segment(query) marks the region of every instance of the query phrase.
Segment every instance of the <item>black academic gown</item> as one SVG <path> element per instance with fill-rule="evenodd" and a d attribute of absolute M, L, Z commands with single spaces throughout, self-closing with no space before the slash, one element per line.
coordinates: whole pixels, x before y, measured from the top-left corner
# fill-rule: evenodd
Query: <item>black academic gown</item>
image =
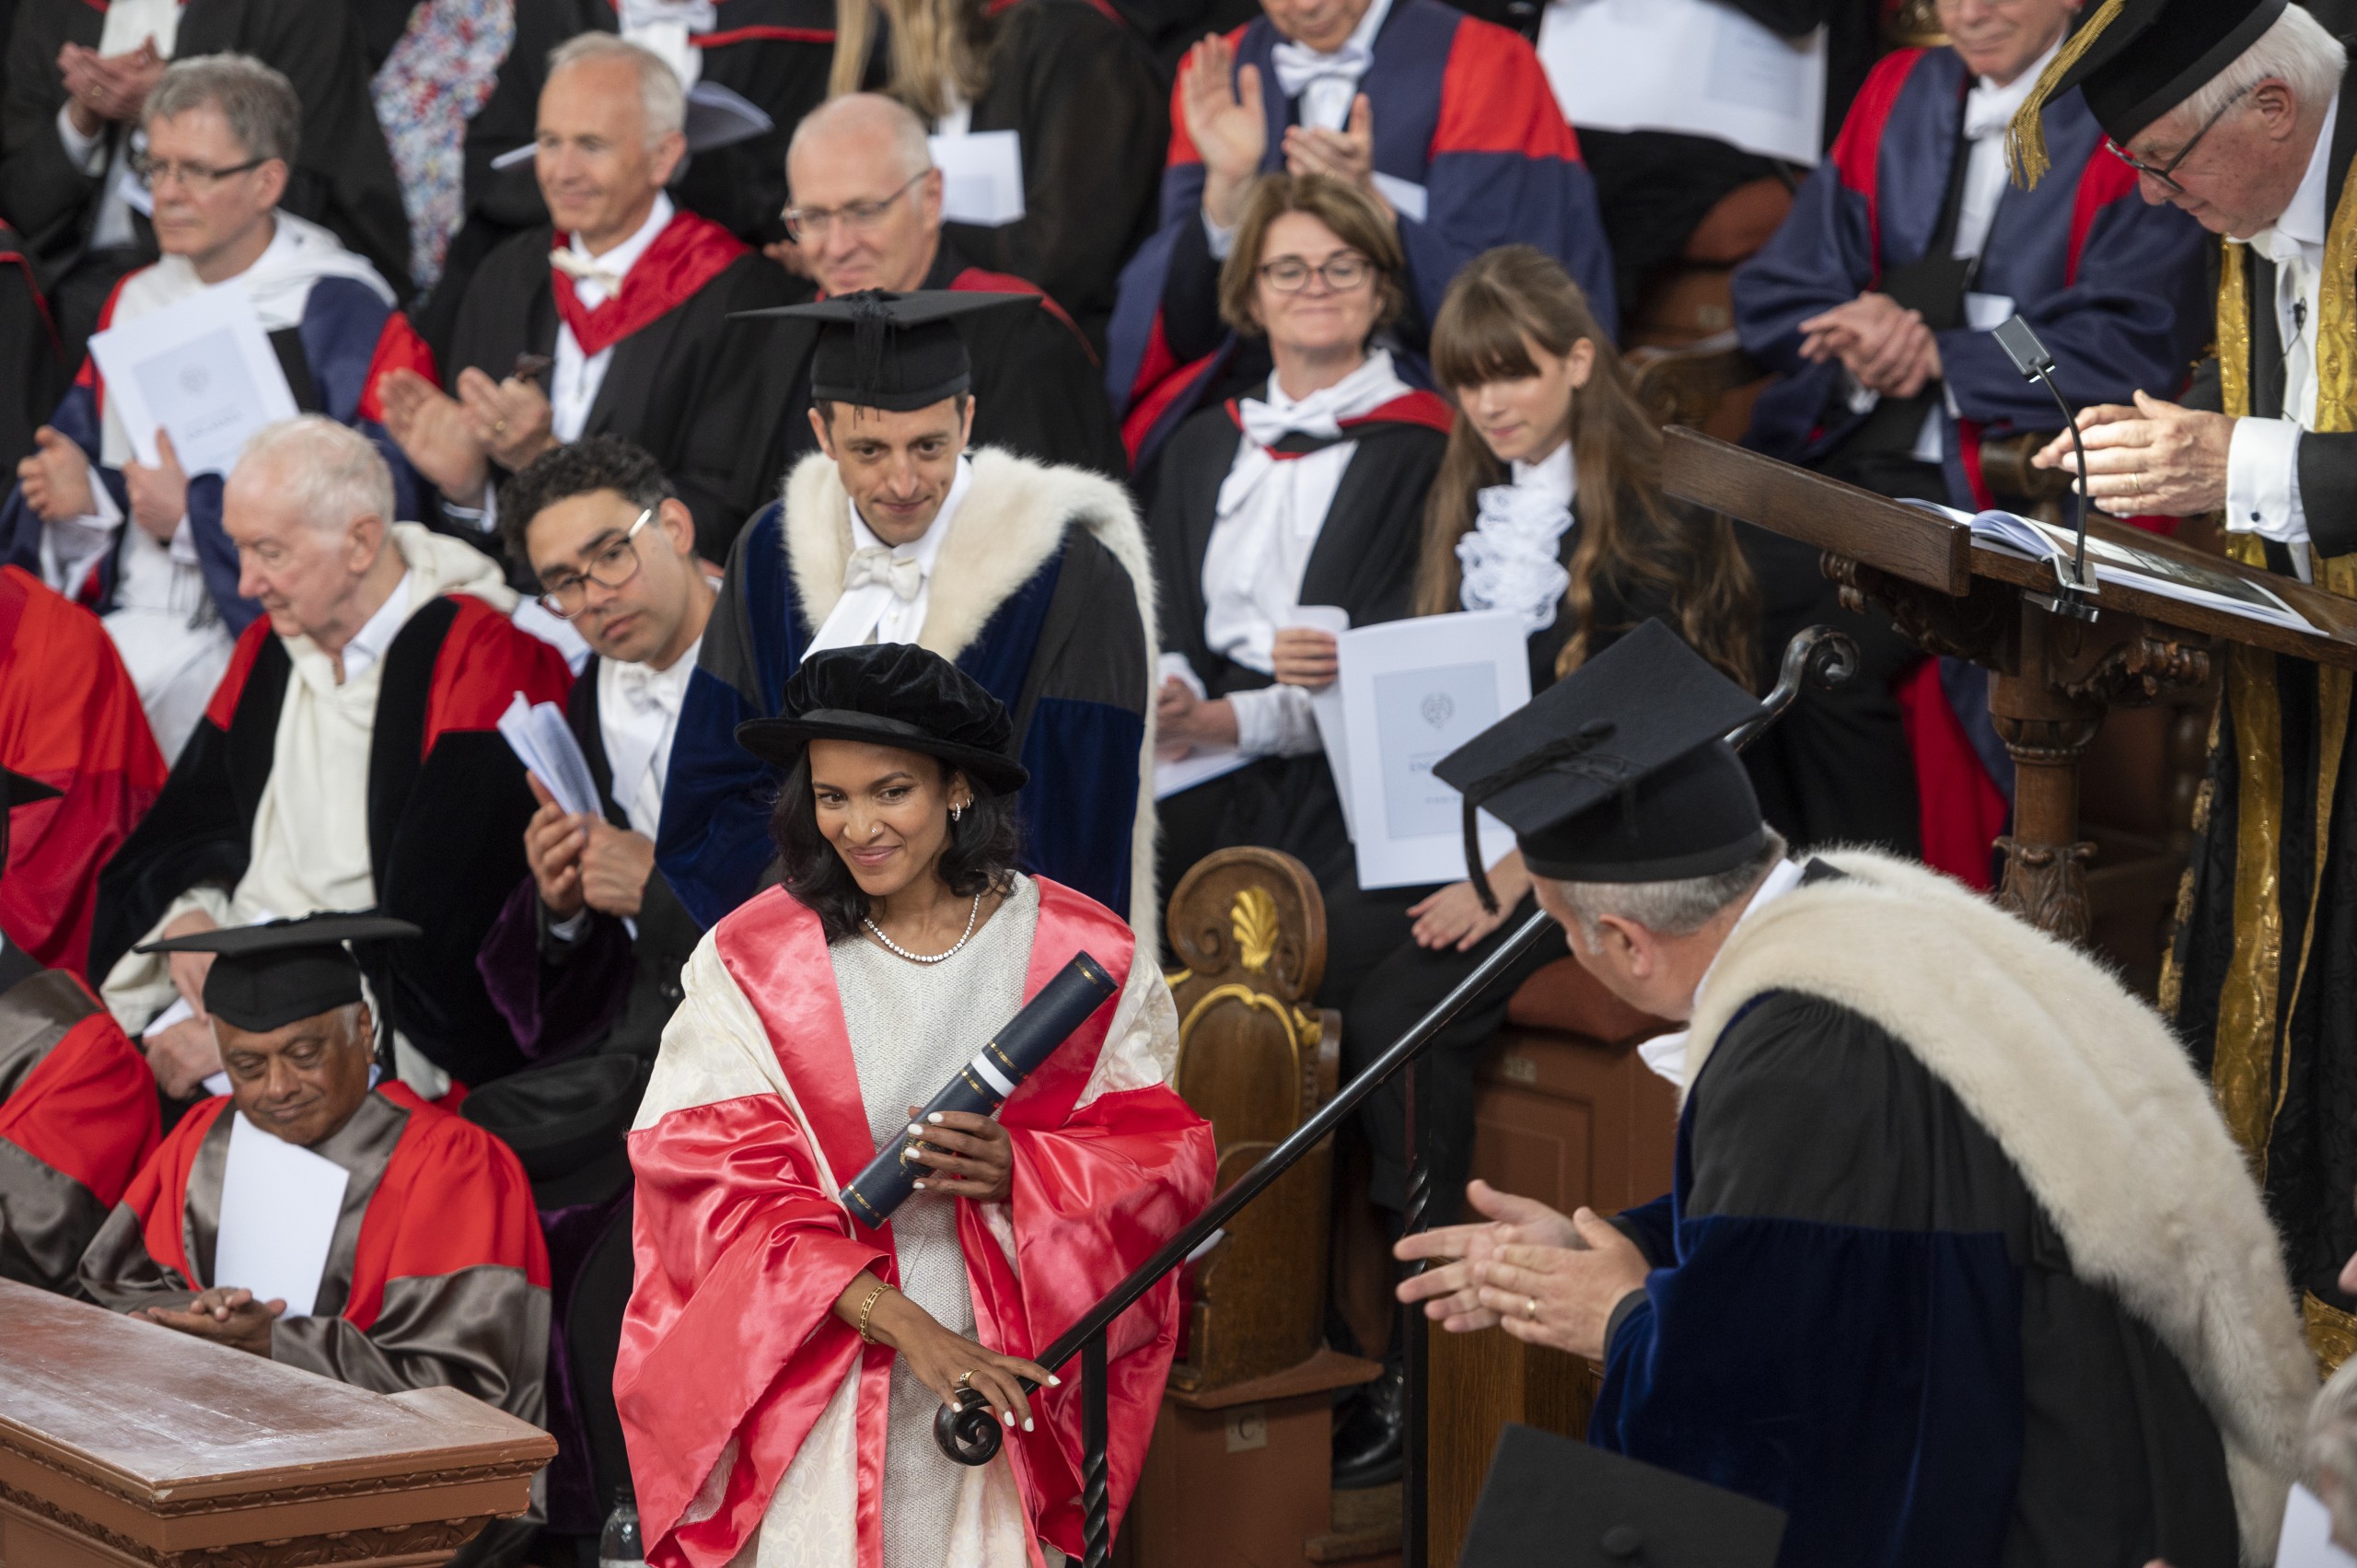
<path fill-rule="evenodd" d="M 1006 308 L 967 316 L 958 322 L 973 367 L 974 426 L 970 447 L 997 447 L 1036 460 L 1086 468 L 1119 479 L 1126 474 L 1126 459 L 1098 371 L 1080 331 L 1046 302 L 1037 308 Z M 795 462 L 819 449 L 807 418 L 811 403 L 809 358 L 818 335 L 815 324 L 796 319 L 744 325 L 741 334 L 765 365 L 764 389 L 773 394 L 742 450 L 751 455 L 756 433 L 766 433 L 758 453 L 739 462 L 732 505 L 738 521 L 777 499 L 784 477 Z M 977 266 L 944 236 L 921 288 L 987 292 L 1025 292 L 1026 283 Z"/>
<path fill-rule="evenodd" d="M 2352 788 L 2347 686 L 2328 687 L 2315 664 L 2238 654 L 2228 665 L 2190 869 L 2163 1000 L 2200 1068 L 2218 1085 L 2229 1124 L 2258 1169 L 2292 1275 L 2314 1319 L 2331 1323 L 2335 1334 L 2357 1331 L 2357 1301 L 2339 1289 L 2338 1272 L 2357 1246 L 2350 1196 L 2357 1178 L 2357 983 L 2346 958 L 2357 942 L 2357 788 Z M 2313 553 L 2319 562 L 2357 552 L 2357 435 L 2309 433 L 2300 438 L 2299 476 Z M 2277 269 L 2256 249 L 2244 253 L 2250 296 L 2250 413 L 2277 418 L 2284 412 L 2284 354 L 2273 308 Z M 2344 84 L 2327 185 L 2336 198 L 2357 158 L 2357 78 Z M 2281 836 L 2277 854 L 2244 861 L 2245 823 L 2273 822 Z M 2189 401 L 2219 407 L 2215 364 L 2206 367 Z M 2238 906 L 2280 910 L 2277 931 L 2237 917 Z M 2271 541 L 2264 546 L 2270 569 L 2291 575 L 2289 552 Z M 2339 780 L 2328 812 L 2318 812 L 2316 797 L 2327 778 Z M 2319 816 L 2326 846 L 2318 865 Z M 2258 766 L 2239 762 L 2247 749 Z"/>
<path fill-rule="evenodd" d="M 984 268 L 1028 279 L 1064 308 L 1101 355 L 1120 267 L 1155 227 L 1155 198 L 1168 140 L 1167 88 L 1135 34 L 1118 14 L 1092 0 L 1017 0 L 995 16 L 986 85 L 974 103 L 970 128 L 975 132 L 1012 130 L 1020 135 L 1026 193 L 1026 217 L 997 228 L 946 225 L 949 241 Z"/>
<path fill-rule="evenodd" d="M 1397 892 L 1362 896 L 1329 762 L 1321 749 L 1301 756 L 1267 758 L 1162 801 L 1159 886 L 1174 889 L 1190 865 L 1215 850 L 1244 843 L 1279 849 L 1302 860 L 1325 890 L 1329 910 L 1328 977 L 1319 995 L 1324 1005 L 1341 1005 L 1371 961 L 1392 944 L 1352 940 L 1353 932 L 1384 933 L 1396 917 Z M 1304 571 L 1297 602 L 1346 609 L 1355 628 L 1411 616 L 1425 496 L 1437 472 L 1447 436 L 1422 425 L 1387 423 L 1361 434 Z M 1224 406 L 1195 414 L 1172 437 L 1147 521 L 1162 593 L 1161 632 L 1166 650 L 1183 653 L 1213 699 L 1271 685 L 1271 677 L 1213 653 L 1204 640 L 1203 561 L 1216 521 L 1216 501 L 1244 437 Z M 1352 920 L 1370 898 L 1384 910 Z"/>
<path fill-rule="evenodd" d="M 289 77 L 303 103 L 302 136 L 282 207 L 327 226 L 405 296 L 411 238 L 396 176 L 369 95 L 369 72 L 359 26 L 344 4 L 312 0 L 186 0 L 173 52 L 178 59 L 231 51 L 254 56 Z M 135 247 L 128 250 L 91 253 L 87 248 L 102 193 L 100 182 L 67 159 L 55 123 L 64 99 L 56 56 L 67 41 L 96 48 L 101 36 L 105 9 L 76 0 L 23 0 L 8 46 L 5 88 L 0 90 L 0 211 L 26 238 L 41 281 L 55 296 L 66 363 L 74 365 L 116 279 L 157 256 L 151 227 L 134 213 Z M 123 128 L 109 131 L 109 157 Z"/>
<path fill-rule="evenodd" d="M 19 237 L 0 224 L 0 366 L 6 367 L 0 375 L 0 472 L 13 474 L 17 463 L 34 450 L 33 434 L 55 406 L 64 389 L 64 374 L 52 319 Z"/>
<path fill-rule="evenodd" d="M 792 303 L 798 286 L 784 269 L 757 251 L 747 251 L 679 305 L 618 343 L 581 434 L 624 436 L 654 454 L 695 518 L 699 553 L 710 561 L 726 560 L 729 543 L 757 503 L 745 502 L 743 420 L 747 412 L 773 406 L 778 368 L 753 331 L 726 319 L 732 313 Z M 553 232 L 545 223 L 506 240 L 483 261 L 469 289 L 443 370 L 446 386 L 470 366 L 500 380 L 513 374 L 519 353 L 554 355 L 559 322 L 548 261 Z"/>

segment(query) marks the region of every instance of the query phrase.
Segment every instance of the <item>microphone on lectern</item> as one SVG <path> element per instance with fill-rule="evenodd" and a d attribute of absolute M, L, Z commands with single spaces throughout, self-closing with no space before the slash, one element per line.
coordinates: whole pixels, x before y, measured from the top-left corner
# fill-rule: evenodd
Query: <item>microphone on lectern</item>
<path fill-rule="evenodd" d="M 2026 380 L 2045 385 L 2061 412 L 2077 454 L 2079 480 L 2076 489 L 2076 542 L 2071 562 L 2053 562 L 2060 591 L 2050 598 L 2040 598 L 2036 600 L 2044 609 L 2091 623 L 2099 617 L 2093 600 L 2098 590 L 2086 570 L 2085 556 L 2090 478 L 2084 444 L 2074 416 L 2051 378 L 2056 362 L 2025 319 L 2018 314 L 1994 330 L 1993 336 Z"/>

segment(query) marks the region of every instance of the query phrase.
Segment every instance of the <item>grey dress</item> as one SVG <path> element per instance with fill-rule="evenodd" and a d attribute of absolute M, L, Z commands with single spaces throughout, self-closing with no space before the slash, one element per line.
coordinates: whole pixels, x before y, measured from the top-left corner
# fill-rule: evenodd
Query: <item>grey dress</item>
<path fill-rule="evenodd" d="M 870 1130 L 878 1150 L 903 1133 L 909 1106 L 924 1104 L 996 1028 L 1020 1010 L 1040 901 L 1034 881 L 1017 876 L 1015 891 L 956 956 L 935 965 L 918 965 L 889 953 L 863 935 L 829 948 Z M 930 1434 L 940 1399 L 897 1359 L 893 1365 L 881 1506 L 885 1568 L 943 1568 L 965 1469 L 941 1454 Z M 951 1331 L 971 1339 L 976 1330 L 954 1199 L 917 1192 L 902 1204 L 890 1222 L 902 1293 Z"/>

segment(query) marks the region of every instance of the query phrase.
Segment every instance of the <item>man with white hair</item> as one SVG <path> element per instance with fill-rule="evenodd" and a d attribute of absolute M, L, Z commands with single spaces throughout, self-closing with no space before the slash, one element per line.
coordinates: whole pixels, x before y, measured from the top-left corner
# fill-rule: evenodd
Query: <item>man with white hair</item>
<path fill-rule="evenodd" d="M 552 221 L 516 236 L 487 255 L 469 284 L 447 355 L 446 390 L 415 369 L 394 370 L 381 382 L 389 428 L 459 527 L 493 528 L 496 484 L 548 449 L 596 433 L 621 435 L 653 453 L 695 518 L 700 553 L 718 562 L 750 508 L 735 500 L 744 424 L 775 401 L 761 390 L 770 374 L 766 340 L 727 321 L 731 313 L 790 303 L 796 292 L 790 275 L 713 221 L 677 208 L 664 190 L 685 156 L 683 90 L 674 71 L 652 52 L 609 33 L 575 36 L 552 53 L 538 111 L 536 173 Z"/>
<path fill-rule="evenodd" d="M 138 156 L 162 259 L 123 278 L 99 318 L 102 330 L 145 319 L 235 279 L 272 343 L 296 405 L 383 437 L 367 379 L 380 366 L 426 360 L 379 272 L 322 227 L 284 210 L 304 128 L 303 103 L 285 75 L 252 58 L 231 54 L 188 58 L 165 69 L 144 101 L 145 146 Z M 233 643 L 259 610 L 238 593 L 235 552 L 221 530 L 221 473 L 185 471 L 165 432 L 130 431 L 94 362 L 88 362 L 16 470 L 17 487 L 0 509 L 0 557 L 100 611 L 132 674 L 164 755 L 174 758 L 195 727 Z M 387 440 L 404 516 L 413 516 L 413 477 Z M 152 440 L 157 463 L 141 462 L 142 439 Z"/>
<path fill-rule="evenodd" d="M 788 146 L 787 171 L 793 203 L 784 214 L 801 261 L 827 298 L 874 289 L 903 294 L 930 290 L 1032 295 L 1038 307 L 994 311 L 961 323 L 970 349 L 976 412 L 971 441 L 1046 463 L 1069 465 L 1120 478 L 1127 467 L 1094 358 L 1078 329 L 1035 282 L 974 266 L 943 232 L 944 175 L 934 166 L 923 124 L 907 106 L 878 93 L 838 97 L 804 118 Z M 762 345 L 779 366 L 784 406 L 763 431 L 772 445 L 739 475 L 749 482 L 749 513 L 778 498 L 780 481 L 796 462 L 819 450 L 809 415 L 815 326 L 788 319 L 762 328 Z"/>
<path fill-rule="evenodd" d="M 2213 359 L 2183 407 L 2162 387 L 2081 414 L 2093 498 L 2108 512 L 2190 516 L 2223 508 L 2227 552 L 2241 561 L 2357 597 L 2357 203 L 2349 182 L 2357 160 L 2357 108 L 2348 101 L 2346 49 L 2304 9 L 2278 0 L 2129 0 L 2103 27 L 2092 22 L 2040 85 L 2056 93 L 2077 85 L 2152 203 L 2171 202 L 2223 237 Z M 2346 1090 L 2357 1065 L 2357 976 L 2341 958 L 2357 938 L 2357 828 L 2344 810 L 2351 675 L 2239 647 L 2231 650 L 2178 928 L 2161 994 L 2264 1186 L 2318 1352 L 2335 1364 L 2357 1333 L 2357 1301 L 2335 1279 L 2357 1241 L 2348 1194 L 2357 1183 L 2357 1137 Z M 2047 467 L 2074 467 L 2067 436 L 2039 454 Z"/>
<path fill-rule="evenodd" d="M 513 697 L 563 703 L 570 679 L 560 655 L 508 621 L 517 601 L 496 564 L 466 543 L 393 518 L 390 474 L 372 443 L 329 419 L 306 415 L 265 428 L 250 442 L 224 490 L 224 524 L 238 555 L 241 591 L 261 605 L 155 807 L 101 874 L 90 961 L 110 1010 L 146 1048 L 166 1094 L 185 1098 L 221 1066 L 203 998 L 205 954 L 134 954 L 136 944 L 325 910 L 374 909 L 418 923 L 425 934 L 366 961 L 375 1004 L 390 1028 L 398 1074 L 428 1100 L 513 1070 L 522 1061 L 474 966 L 477 947 L 524 867 L 520 835 L 535 807 L 522 768 L 494 726 Z"/>
<path fill-rule="evenodd" d="M 2314 1376 L 2258 1194 L 2206 1093 L 2162 1020 L 2092 958 L 1922 867 L 1860 850 L 1794 863 L 1763 821 L 1741 760 L 1722 737 L 1761 717 L 1758 704 L 1657 622 L 1650 621 L 1433 769 L 1513 829 L 1544 908 L 1589 973 L 1622 1002 L 1689 1029 L 1645 1051 L 1684 1086 L 1672 1192 L 1610 1222 L 1470 1184 L 1480 1222 L 1406 1237 L 1397 1255 L 1438 1263 L 1399 1289 L 1448 1332 L 1492 1328 L 1604 1364 L 1589 1441 L 1768 1502 L 1788 1514 L 1779 1563 L 1866 1568 L 2060 1568 L 2090 1563 L 2219 1568 L 2270 1560 Z"/>

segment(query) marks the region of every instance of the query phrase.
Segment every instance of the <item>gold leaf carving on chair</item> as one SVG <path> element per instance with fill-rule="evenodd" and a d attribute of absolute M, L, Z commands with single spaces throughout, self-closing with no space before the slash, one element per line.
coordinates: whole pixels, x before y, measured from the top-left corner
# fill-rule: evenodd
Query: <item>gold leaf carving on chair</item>
<path fill-rule="evenodd" d="M 1266 970 L 1278 940 L 1278 912 L 1274 900 L 1267 890 L 1257 886 L 1247 886 L 1236 893 L 1231 912 L 1231 929 L 1241 951 L 1241 962 L 1247 970 L 1258 973 Z"/>

